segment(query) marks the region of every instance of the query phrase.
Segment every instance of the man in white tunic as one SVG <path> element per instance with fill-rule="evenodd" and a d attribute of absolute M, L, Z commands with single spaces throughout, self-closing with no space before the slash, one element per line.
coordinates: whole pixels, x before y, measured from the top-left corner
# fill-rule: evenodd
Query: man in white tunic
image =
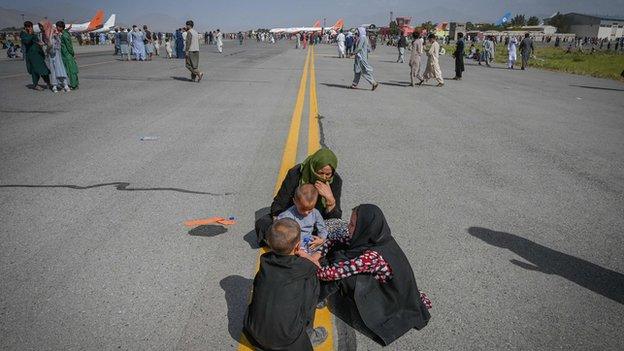
<path fill-rule="evenodd" d="M 220 29 L 217 29 L 216 36 L 216 43 L 219 54 L 223 52 L 223 40 L 222 42 L 223 35 L 220 31 Z"/>
<path fill-rule="evenodd" d="M 514 65 L 516 61 L 517 57 L 517 40 L 514 36 L 509 40 L 508 47 L 508 68 L 510 69 L 514 69 Z"/>
<path fill-rule="evenodd" d="M 338 52 L 339 58 L 344 58 L 346 57 L 345 52 L 345 42 L 346 38 L 344 34 L 343 33 L 343 29 L 340 29 L 340 33 L 337 36 L 336 41 L 337 39 L 338 48 Z"/>
<path fill-rule="evenodd" d="M 440 87 L 444 85 L 444 81 L 442 75 L 439 63 L 439 55 L 440 47 L 436 40 L 435 34 L 429 34 L 428 39 L 429 46 L 426 50 L 427 57 L 428 59 L 425 71 L 423 75 L 423 80 L 417 85 L 421 85 L 429 79 L 433 78 L 437 80 L 438 84 L 437 86 Z"/>

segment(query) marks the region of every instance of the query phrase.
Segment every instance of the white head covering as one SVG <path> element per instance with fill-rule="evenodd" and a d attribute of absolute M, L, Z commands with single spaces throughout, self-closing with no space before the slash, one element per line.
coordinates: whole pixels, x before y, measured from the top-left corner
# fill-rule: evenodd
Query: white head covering
<path fill-rule="evenodd" d="M 366 37 L 366 31 L 365 27 L 359 27 L 358 29 L 359 37 L 362 38 Z"/>

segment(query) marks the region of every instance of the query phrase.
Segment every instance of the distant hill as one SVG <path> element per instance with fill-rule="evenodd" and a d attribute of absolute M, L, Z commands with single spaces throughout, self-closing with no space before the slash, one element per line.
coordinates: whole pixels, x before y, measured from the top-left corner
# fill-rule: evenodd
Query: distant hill
<path fill-rule="evenodd" d="M 39 20 L 43 19 L 43 16 L 39 16 L 32 13 L 11 9 L 0 7 L 0 28 L 6 28 L 10 27 L 21 28 L 23 25 L 22 16 L 20 15 L 24 14 L 24 21 L 28 20 L 34 23 L 38 22 Z"/>

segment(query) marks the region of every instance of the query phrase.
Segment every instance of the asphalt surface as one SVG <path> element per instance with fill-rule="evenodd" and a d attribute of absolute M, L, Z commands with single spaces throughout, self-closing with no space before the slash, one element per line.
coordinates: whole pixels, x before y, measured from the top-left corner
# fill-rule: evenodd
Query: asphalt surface
<path fill-rule="evenodd" d="M 211 47 L 203 47 L 199 65 L 207 74 L 200 84 L 188 82 L 183 61 L 158 59 L 148 63 L 120 62 L 107 53 L 81 56 L 80 89 L 67 94 L 30 91 L 23 62 L 0 62 L 0 270 L 0 348 L 12 350 L 43 349 L 180 349 L 235 350 L 257 256 L 252 233 L 255 212 L 270 203 L 306 53 L 287 42 L 277 46 L 227 43 L 221 56 Z M 344 89 L 352 80 L 352 60 L 336 58 L 335 48 L 321 45 L 316 50 L 316 76 L 323 140 L 339 157 L 339 171 L 344 180 L 343 212 L 360 203 L 375 203 L 383 209 L 393 233 L 412 264 L 419 287 L 433 299 L 432 320 L 423 331 L 410 331 L 385 350 L 618 350 L 623 348 L 624 286 L 624 119 L 624 85 L 618 82 L 537 70 L 516 71 L 467 65 L 464 81 L 448 81 L 444 87 L 409 87 L 409 66 L 395 63 L 395 49 L 380 46 L 370 59 L 381 87 L 373 93 L 363 80 L 359 90 Z M 189 231 L 183 221 L 214 216 L 235 216 L 238 223 L 225 232 L 209 226 Z M 360 350 L 376 350 L 382 347 L 361 334 L 348 329 Z M 450 57 L 441 57 L 443 76 L 454 76 Z M 299 160 L 303 160 L 305 143 L 300 141 Z M 140 141 L 141 136 L 156 136 L 156 141 Z"/>

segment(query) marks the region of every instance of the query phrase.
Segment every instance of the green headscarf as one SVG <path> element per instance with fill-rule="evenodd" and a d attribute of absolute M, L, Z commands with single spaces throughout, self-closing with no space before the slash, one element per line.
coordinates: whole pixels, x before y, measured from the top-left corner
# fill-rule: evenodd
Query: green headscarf
<path fill-rule="evenodd" d="M 323 181 L 317 177 L 316 172 L 327 165 L 331 166 L 334 172 L 336 170 L 338 162 L 336 155 L 328 148 L 322 148 L 306 158 L 301 165 L 301 174 L 300 184 L 313 184 L 317 181 Z M 333 175 L 327 183 L 331 184 L 333 180 Z"/>

